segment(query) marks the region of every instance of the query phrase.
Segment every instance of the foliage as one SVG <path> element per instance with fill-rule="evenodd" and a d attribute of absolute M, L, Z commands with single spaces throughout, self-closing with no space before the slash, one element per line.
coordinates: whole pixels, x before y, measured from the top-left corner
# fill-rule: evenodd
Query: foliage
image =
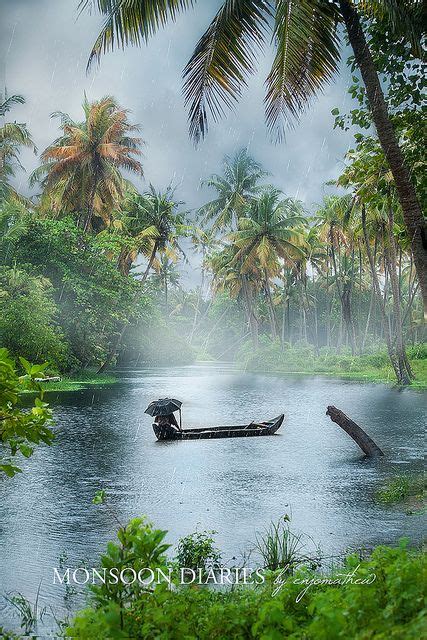
<path fill-rule="evenodd" d="M 147 300 L 142 294 L 136 297 L 139 290 L 137 282 L 131 277 L 122 276 L 109 256 L 109 246 L 105 249 L 103 236 L 94 237 L 85 233 L 69 217 L 58 220 L 30 218 L 9 244 L 9 260 L 24 265 L 31 261 L 31 271 L 48 279 L 52 283 L 56 304 L 58 308 L 58 321 L 69 347 L 70 355 L 65 368 L 69 370 L 99 364 L 105 358 L 111 336 L 120 322 L 128 323 L 134 317 L 143 317 Z"/>
<path fill-rule="evenodd" d="M 128 111 L 120 108 L 113 97 L 107 96 L 97 101 L 89 102 L 85 96 L 83 108 L 85 118 L 83 122 L 75 122 L 65 113 L 54 113 L 61 121 L 62 135 L 41 153 L 42 165 L 32 174 L 31 183 L 41 182 L 43 193 L 42 206 L 55 214 L 73 213 L 79 224 L 86 232 L 94 227 L 98 229 L 109 225 L 111 221 L 111 211 L 124 195 L 126 184 L 120 170 L 126 170 L 142 176 L 142 165 L 132 156 L 139 156 L 142 139 L 130 135 L 138 130 L 137 126 L 131 124 L 128 120 Z"/>
<path fill-rule="evenodd" d="M 40 275 L 33 275 L 28 271 L 14 267 L 0 267 L 0 297 L 2 305 L 2 314 L 0 320 L 0 342 L 13 354 L 21 354 L 31 361 L 49 360 L 49 365 L 56 369 L 65 369 L 69 350 L 58 323 L 59 309 L 54 300 L 54 294 L 51 282 L 46 278 Z"/>
<path fill-rule="evenodd" d="M 262 559 L 263 567 L 272 571 L 283 569 L 288 573 L 292 573 L 295 567 L 302 563 L 303 559 L 302 552 L 303 545 L 302 538 L 302 534 L 297 534 L 291 531 L 289 524 L 290 519 L 287 514 L 276 523 L 271 523 L 266 532 L 256 534 L 254 550 Z"/>
<path fill-rule="evenodd" d="M 202 575 L 206 575 L 210 570 L 215 570 L 221 566 L 221 552 L 216 548 L 214 538 L 215 531 L 197 531 L 179 539 L 175 559 L 176 565 L 180 568 L 184 568 L 196 570 L 202 569 Z"/>
<path fill-rule="evenodd" d="M 250 342 L 244 343 L 237 352 L 237 359 L 246 370 L 266 372 L 335 376 L 349 379 L 384 382 L 395 382 L 394 373 L 389 362 L 389 358 L 386 352 L 380 351 L 358 355 L 353 355 L 344 349 L 338 354 L 335 349 L 321 348 L 317 354 L 313 345 L 301 343 L 291 346 L 286 343 L 283 347 L 278 341 L 274 342 L 263 336 L 258 349 L 254 349 Z M 411 364 L 416 375 L 414 386 L 426 389 L 427 383 L 427 358 L 421 356 L 426 348 L 421 345 L 413 347 L 416 358 L 409 354 Z"/>
<path fill-rule="evenodd" d="M 120 574 L 123 569 L 131 569 L 144 581 L 149 581 L 148 569 L 154 569 L 167 570 L 167 563 L 165 553 L 170 545 L 163 542 L 167 532 L 153 528 L 152 524 L 144 518 L 134 518 L 126 526 L 120 527 L 117 534 L 118 543 L 108 542 L 106 553 L 101 556 L 100 569 L 105 569 L 107 573 L 114 568 Z M 126 608 L 132 605 L 132 602 L 140 596 L 141 585 L 136 581 L 132 583 L 129 576 L 126 577 L 127 584 L 120 580 L 116 584 L 109 580 L 99 585 L 90 585 L 94 600 L 98 606 L 112 602 Z"/>
<path fill-rule="evenodd" d="M 418 476 L 408 475 L 399 475 L 390 479 L 386 482 L 376 491 L 375 496 L 376 501 L 385 504 L 389 504 L 398 503 L 404 501 L 409 497 L 422 497 L 423 492 L 425 489 L 425 479 L 424 474 L 420 473 Z"/>
<path fill-rule="evenodd" d="M 23 169 L 19 159 L 20 153 L 22 147 L 27 147 L 33 149 L 36 153 L 36 148 L 33 142 L 29 131 L 25 123 L 17 123 L 16 120 L 13 122 L 5 122 L 0 128 L 0 202 L 5 199 L 9 198 L 16 201 L 25 200 L 15 190 L 10 183 L 10 179 L 14 177 L 16 169 Z M 11 110 L 14 105 L 26 103 L 24 97 L 20 95 L 2 96 L 0 93 L 0 117 L 5 118 L 7 113 Z"/>
<path fill-rule="evenodd" d="M 293 575 L 267 571 L 265 584 L 227 589 L 211 589 L 188 587 L 168 589 L 165 584 L 158 584 L 150 594 L 142 590 L 128 598 L 121 608 L 114 595 L 99 599 L 95 604 L 78 613 L 67 632 L 67 637 L 89 640 L 104 637 L 114 638 L 129 637 L 136 639 L 165 638 L 172 640 L 183 638 L 205 640 L 216 638 L 272 640 L 278 638 L 291 637 L 297 640 L 337 640 L 341 638 L 384 640 L 388 638 L 417 638 L 421 635 L 426 616 L 423 589 L 423 578 L 426 568 L 426 560 L 423 554 L 409 550 L 404 542 L 397 548 L 377 547 L 369 558 L 362 561 L 355 555 L 349 555 L 342 566 L 322 575 L 306 566 L 297 567 Z M 343 575 L 352 576 L 343 584 Z M 145 534 L 149 540 L 152 534 L 149 530 Z"/>
<path fill-rule="evenodd" d="M 18 453 L 28 458 L 34 453 L 34 444 L 44 443 L 50 445 L 54 436 L 49 427 L 51 423 L 51 412 L 47 403 L 43 401 L 43 391 L 41 386 L 34 380 L 42 375 L 47 365 L 32 365 L 24 358 L 20 358 L 21 364 L 25 371 L 23 376 L 18 375 L 15 363 L 9 356 L 7 349 L 1 347 L 0 352 L 0 432 L 2 451 L 9 450 L 9 455 L 0 455 L 0 470 L 10 477 L 21 471 L 15 462 L 15 457 Z M 37 393 L 31 408 L 26 410 L 22 408 L 20 395 L 25 388 L 34 389 Z"/>

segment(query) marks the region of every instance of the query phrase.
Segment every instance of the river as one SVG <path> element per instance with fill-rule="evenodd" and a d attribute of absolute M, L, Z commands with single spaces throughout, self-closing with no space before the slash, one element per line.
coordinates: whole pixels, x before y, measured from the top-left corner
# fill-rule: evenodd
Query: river
<path fill-rule="evenodd" d="M 83 560 L 92 568 L 108 540 L 115 536 L 116 524 L 106 508 L 90 503 L 97 489 L 106 488 L 111 506 L 120 521 L 146 513 L 156 526 L 169 530 L 167 541 L 175 543 L 179 537 L 198 529 L 214 529 L 225 559 L 238 556 L 271 521 L 289 513 L 293 530 L 307 533 L 325 554 L 340 553 L 349 548 L 369 547 L 378 543 L 393 543 L 405 535 L 415 542 L 422 538 L 422 518 L 405 514 L 401 508 L 380 506 L 373 501 L 373 491 L 392 473 L 421 468 L 424 432 L 425 394 L 378 385 L 319 378 L 293 378 L 239 372 L 228 364 L 202 364 L 172 369 L 144 369 L 121 372 L 120 382 L 114 386 L 74 392 L 48 394 L 55 414 L 56 441 L 52 447 L 39 447 L 34 456 L 23 464 L 24 472 L 13 479 L 1 479 L 0 530 L 0 593 L 19 591 L 33 601 L 40 582 L 41 603 L 48 602 L 59 612 L 65 590 L 51 581 L 60 554 L 67 554 L 66 566 L 80 566 Z M 157 443 L 144 409 L 151 400 L 168 395 L 183 400 L 183 420 L 186 427 L 241 423 L 273 417 L 284 412 L 285 422 L 275 437 Z M 384 459 L 368 461 L 352 440 L 325 415 L 327 404 L 335 404 L 367 430 L 385 452 Z M 2 603 L 2 609 L 4 618 L 10 618 L 10 605 Z"/>

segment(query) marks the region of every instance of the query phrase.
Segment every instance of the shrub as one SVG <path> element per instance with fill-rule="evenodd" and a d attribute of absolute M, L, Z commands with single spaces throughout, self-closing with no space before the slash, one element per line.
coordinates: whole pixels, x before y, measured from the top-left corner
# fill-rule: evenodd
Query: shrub
<path fill-rule="evenodd" d="M 206 575 L 211 569 L 215 570 L 220 566 L 221 560 L 221 555 L 219 551 L 215 546 L 213 535 L 217 532 L 213 531 L 204 531 L 200 532 L 195 532 L 181 538 L 178 543 L 175 559 L 177 566 L 181 568 L 187 568 L 195 570 L 202 569 L 202 574 Z"/>
<path fill-rule="evenodd" d="M 40 385 L 34 379 L 42 375 L 47 365 L 32 365 L 22 357 L 20 361 L 25 370 L 25 375 L 19 377 L 14 360 L 10 358 L 7 349 L 1 347 L 0 352 L 0 471 L 11 477 L 22 470 L 15 463 L 18 452 L 28 459 L 33 453 L 35 444 L 42 442 L 50 445 L 53 440 L 54 434 L 49 428 L 51 421 L 51 412 L 48 404 L 43 401 L 43 391 Z M 29 388 L 37 392 L 33 406 L 27 410 L 20 406 L 21 399 L 20 394 Z M 8 450 L 9 455 L 3 456 L 4 450 Z"/>
<path fill-rule="evenodd" d="M 265 584 L 257 587 L 237 587 L 231 590 L 212 590 L 203 588 L 185 587 L 170 590 L 162 583 L 150 594 L 141 592 L 124 608 L 111 601 L 101 606 L 87 608 L 78 614 L 67 631 L 67 636 L 77 639 L 119 638 L 181 640 L 247 639 L 270 640 L 289 638 L 296 640 L 367 640 L 417 640 L 422 636 L 426 621 L 423 578 L 426 571 L 426 559 L 422 553 L 410 551 L 403 542 L 398 548 L 377 547 L 370 558 L 362 561 L 354 555 L 348 557 L 343 567 L 324 575 L 302 567 L 293 575 L 283 576 L 276 572 L 267 573 Z M 353 577 L 343 584 L 343 574 Z M 356 579 L 365 580 L 365 584 L 357 583 Z"/>

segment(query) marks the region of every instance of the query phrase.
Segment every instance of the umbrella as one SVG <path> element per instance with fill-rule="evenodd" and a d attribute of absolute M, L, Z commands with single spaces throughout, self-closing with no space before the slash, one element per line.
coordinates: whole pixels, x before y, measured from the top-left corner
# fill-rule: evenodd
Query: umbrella
<path fill-rule="evenodd" d="M 178 400 L 169 398 L 166 398 L 151 402 L 144 412 L 152 416 L 161 416 L 168 415 L 179 410 L 180 414 L 180 427 L 181 425 L 181 408 L 182 402 Z"/>

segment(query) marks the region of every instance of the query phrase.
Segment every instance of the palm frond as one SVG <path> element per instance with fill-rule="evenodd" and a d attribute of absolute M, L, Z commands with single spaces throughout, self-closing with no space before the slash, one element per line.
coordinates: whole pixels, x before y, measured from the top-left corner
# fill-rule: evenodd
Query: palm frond
<path fill-rule="evenodd" d="M 273 37 L 276 47 L 276 53 L 271 70 L 266 81 L 267 92 L 264 100 L 267 126 L 273 139 L 278 142 L 282 141 L 287 126 L 297 119 L 309 102 L 331 79 L 337 71 L 340 57 L 339 50 L 339 38 L 337 32 L 337 24 L 339 17 L 337 5 L 319 0 L 277 0 L 274 32 Z"/>
<path fill-rule="evenodd" d="M 159 28 L 166 25 L 169 20 L 175 21 L 179 13 L 193 5 L 195 0 L 81 0 L 79 7 L 80 13 L 87 9 L 95 9 L 106 17 L 102 30 L 94 44 L 87 65 L 88 69 L 94 60 L 99 61 L 102 55 L 116 47 L 123 48 L 129 45 L 135 45 L 140 46 L 143 41 L 147 41 Z"/>
<path fill-rule="evenodd" d="M 267 0 L 226 0 L 201 38 L 183 72 L 185 105 L 189 107 L 189 125 L 190 135 L 196 143 L 205 136 L 208 128 L 208 117 L 209 113 L 216 122 L 224 113 L 224 108 L 230 108 L 237 101 L 246 82 L 246 78 L 255 71 L 257 58 L 256 54 L 263 46 L 269 27 L 269 19 L 272 14 L 271 3 Z"/>

